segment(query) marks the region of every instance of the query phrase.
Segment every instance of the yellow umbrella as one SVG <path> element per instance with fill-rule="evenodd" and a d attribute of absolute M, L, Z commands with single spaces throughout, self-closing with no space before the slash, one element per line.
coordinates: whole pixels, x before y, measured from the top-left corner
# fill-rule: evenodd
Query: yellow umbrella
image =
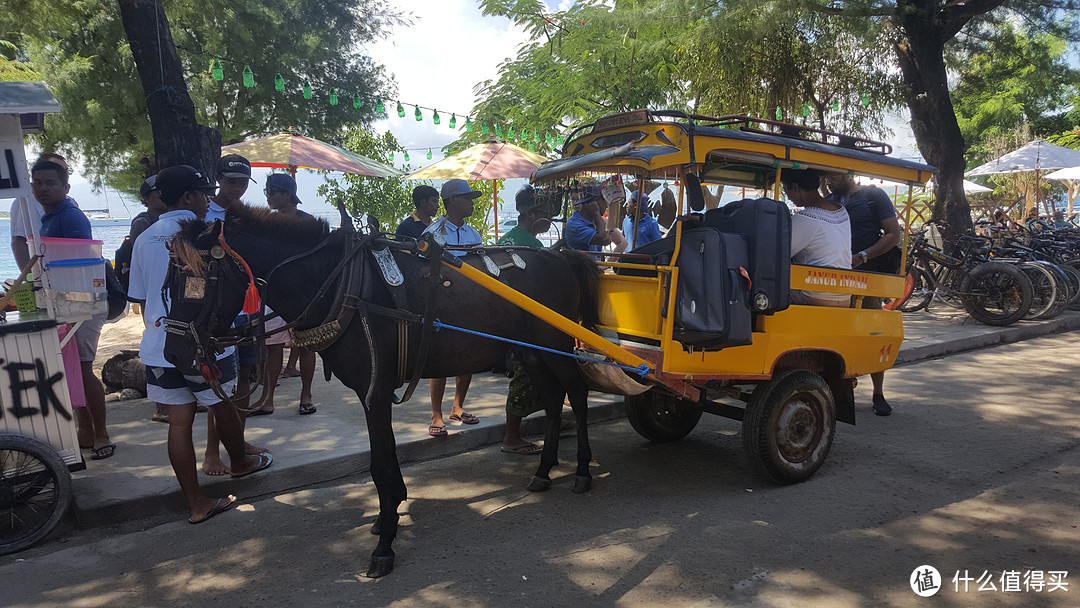
<path fill-rule="evenodd" d="M 223 154 L 238 154 L 245 157 L 254 167 L 285 167 L 294 178 L 297 168 L 307 168 L 321 170 L 338 171 L 373 177 L 391 177 L 401 175 L 400 171 L 373 159 L 318 140 L 290 133 L 281 134 L 225 146 L 221 149 Z"/>
<path fill-rule="evenodd" d="M 493 209 L 495 209 L 495 237 L 498 238 L 498 200 L 496 180 L 510 178 L 528 178 L 548 158 L 512 144 L 493 139 L 489 139 L 443 159 L 406 177 L 405 179 L 432 180 L 464 179 L 473 181 L 486 180 L 493 180 Z"/>

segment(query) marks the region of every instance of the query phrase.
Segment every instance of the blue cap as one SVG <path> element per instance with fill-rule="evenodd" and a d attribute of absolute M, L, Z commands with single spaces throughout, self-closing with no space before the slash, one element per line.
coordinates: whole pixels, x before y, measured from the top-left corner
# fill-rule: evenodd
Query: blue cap
<path fill-rule="evenodd" d="M 582 189 L 584 196 L 580 199 L 574 202 L 574 206 L 586 204 L 593 201 L 602 198 L 602 194 L 599 188 L 595 186 L 588 186 Z"/>
<path fill-rule="evenodd" d="M 265 189 L 275 189 L 284 191 L 292 194 L 294 199 L 297 204 L 302 204 L 296 195 L 297 189 L 297 183 L 292 177 L 284 173 L 273 173 L 266 178 Z"/>
<path fill-rule="evenodd" d="M 444 183 L 441 190 L 441 197 L 444 201 L 455 196 L 467 195 L 473 199 L 478 198 L 484 194 L 479 191 L 472 190 L 467 181 L 463 179 L 451 179 Z"/>
<path fill-rule="evenodd" d="M 630 197 L 630 201 L 635 203 L 639 202 L 639 198 L 642 198 L 642 193 L 640 190 L 636 190 L 631 193 Z M 644 198 L 643 205 L 647 207 L 651 201 L 646 193 L 643 197 Z"/>

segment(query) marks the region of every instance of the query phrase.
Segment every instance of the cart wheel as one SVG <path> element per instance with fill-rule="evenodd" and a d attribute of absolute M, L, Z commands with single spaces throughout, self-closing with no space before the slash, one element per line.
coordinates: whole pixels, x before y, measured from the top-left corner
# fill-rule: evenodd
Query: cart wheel
<path fill-rule="evenodd" d="M 835 405 L 832 393 L 827 383 L 819 374 L 805 370 L 787 371 L 755 389 L 746 408 L 743 424 L 743 446 L 754 468 L 777 483 L 786 484 L 799 482 L 809 478 L 823 463 L 830 449 L 835 430 Z"/>
<path fill-rule="evenodd" d="M 694 429 L 702 414 L 702 409 L 698 404 L 660 391 L 651 390 L 639 395 L 625 397 L 625 405 L 628 419 L 635 431 L 648 440 L 660 443 L 682 439 Z"/>
<path fill-rule="evenodd" d="M 0 554 L 7 554 L 28 548 L 49 534 L 64 515 L 72 499 L 71 477 L 67 466 L 59 456 L 50 446 L 35 439 L 21 435 L 1 434 L 0 439 Z"/>

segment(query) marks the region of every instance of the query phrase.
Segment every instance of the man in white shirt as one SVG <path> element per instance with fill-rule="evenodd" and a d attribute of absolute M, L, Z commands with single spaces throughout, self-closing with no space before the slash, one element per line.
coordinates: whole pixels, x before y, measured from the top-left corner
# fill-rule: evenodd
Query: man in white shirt
<path fill-rule="evenodd" d="M 168 453 L 172 466 L 188 505 L 191 523 L 200 523 L 236 505 L 236 498 L 232 496 L 217 499 L 207 498 L 199 487 L 192 433 L 197 404 L 214 409 L 217 431 L 230 456 L 232 477 L 241 477 L 268 468 L 273 460 L 270 454 L 246 455 L 242 422 L 235 407 L 220 401 L 201 376 L 184 374 L 164 358 L 166 334 L 159 318 L 166 316 L 165 304 L 161 301 L 160 290 L 166 279 L 170 263 L 168 243 L 180 228 L 180 222 L 205 217 L 208 207 L 208 194 L 214 187 L 204 175 L 188 164 L 163 169 L 157 176 L 156 185 L 168 210 L 138 237 L 133 248 L 128 297 L 142 302 L 145 328 L 140 347 L 140 356 L 147 368 L 147 398 L 169 409 Z M 228 395 L 235 387 L 236 369 L 232 349 L 228 348 L 218 359 L 222 388 Z"/>
<path fill-rule="evenodd" d="M 424 234 L 433 233 L 447 245 L 479 245 L 483 240 L 478 231 L 466 223 L 466 219 L 473 214 L 475 200 L 481 196 L 481 192 L 472 190 L 466 181 L 461 179 L 451 179 L 442 185 L 441 196 L 446 213 L 424 230 Z M 428 435 L 435 437 L 447 435 L 442 410 L 442 401 L 446 385 L 446 378 L 431 378 L 430 383 L 432 414 Z M 459 423 L 468 425 L 477 424 L 480 420 L 474 415 L 464 411 L 463 405 L 471 380 L 471 375 L 464 375 L 455 377 L 455 395 L 450 419 Z M 467 252 L 461 251 L 452 251 L 453 255 L 462 256 Z"/>

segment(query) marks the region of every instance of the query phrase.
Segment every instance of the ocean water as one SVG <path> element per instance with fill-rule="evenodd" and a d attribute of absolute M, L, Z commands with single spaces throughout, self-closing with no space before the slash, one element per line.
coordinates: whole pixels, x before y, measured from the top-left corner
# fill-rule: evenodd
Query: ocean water
<path fill-rule="evenodd" d="M 103 241 L 102 253 L 105 258 L 111 259 L 125 236 L 129 233 L 130 220 L 91 220 L 91 231 L 94 239 Z M 0 246 L 3 250 L 0 254 L 0 280 L 13 279 L 19 276 L 19 271 L 10 247 L 11 239 L 10 222 L 5 218 L 0 223 Z"/>

